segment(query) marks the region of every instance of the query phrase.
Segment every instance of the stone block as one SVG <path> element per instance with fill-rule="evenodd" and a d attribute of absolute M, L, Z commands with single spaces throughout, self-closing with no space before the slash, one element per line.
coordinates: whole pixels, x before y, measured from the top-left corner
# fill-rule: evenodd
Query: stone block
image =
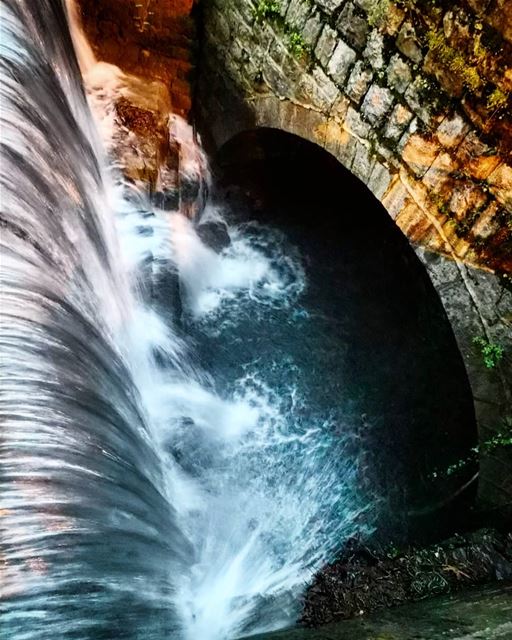
<path fill-rule="evenodd" d="M 413 116 L 409 109 L 398 102 L 394 107 L 386 124 L 383 135 L 388 139 L 394 142 L 398 141 L 411 121 Z"/>
<path fill-rule="evenodd" d="M 465 172 L 469 175 L 478 180 L 486 180 L 499 164 L 500 159 L 495 150 L 481 140 L 475 131 L 470 131 L 458 147 L 456 152 L 458 160 L 464 167 Z"/>
<path fill-rule="evenodd" d="M 370 34 L 367 41 L 363 56 L 375 70 L 383 69 L 384 63 L 384 38 L 382 33 L 375 29 Z"/>
<path fill-rule="evenodd" d="M 353 3 L 349 2 L 344 7 L 336 23 L 337 28 L 347 42 L 356 49 L 361 50 L 364 48 L 369 28 L 366 18 L 361 15 L 358 9 Z"/>
<path fill-rule="evenodd" d="M 313 93 L 315 105 L 325 112 L 329 112 L 333 104 L 339 95 L 339 91 L 337 87 L 319 66 L 315 66 L 312 71 L 311 75 L 314 81 L 314 88 Z"/>
<path fill-rule="evenodd" d="M 388 188 L 391 180 L 391 175 L 388 169 L 380 162 L 376 161 L 374 165 L 368 180 L 367 185 L 370 189 L 375 197 L 381 200 Z"/>
<path fill-rule="evenodd" d="M 316 45 L 323 25 L 322 18 L 321 14 L 317 11 L 312 14 L 308 19 L 302 29 L 301 34 L 306 45 L 312 48 Z"/>
<path fill-rule="evenodd" d="M 338 33 L 326 25 L 323 29 L 315 49 L 315 55 L 324 68 L 327 66 L 335 48 L 338 37 Z"/>
<path fill-rule="evenodd" d="M 406 200 L 409 196 L 407 189 L 400 179 L 399 175 L 397 173 L 392 177 L 390 185 L 382 197 L 382 203 L 390 215 L 395 220 L 404 206 Z"/>
<path fill-rule="evenodd" d="M 356 151 L 350 168 L 353 174 L 364 182 L 367 182 L 371 174 L 375 160 L 368 145 L 358 142 L 356 143 Z"/>
<path fill-rule="evenodd" d="M 387 70 L 387 77 L 388 85 L 400 93 L 404 93 L 411 82 L 412 76 L 410 66 L 403 60 L 399 54 L 396 54 L 391 57 Z"/>
<path fill-rule="evenodd" d="M 346 116 L 344 124 L 345 129 L 358 138 L 368 139 L 371 129 L 368 123 L 364 122 L 363 121 L 358 111 L 349 106 Z"/>
<path fill-rule="evenodd" d="M 498 201 L 503 204 L 508 211 L 512 213 L 512 167 L 502 162 L 490 175 L 487 182 L 491 185 L 491 189 Z"/>
<path fill-rule="evenodd" d="M 433 140 L 425 138 L 417 133 L 409 134 L 407 131 L 402 138 L 400 145 L 403 149 L 402 154 L 403 161 L 410 167 L 417 177 L 422 177 L 432 165 L 439 153 L 440 149 L 438 143 Z M 414 119 L 409 128 L 410 129 L 414 122 Z"/>
<path fill-rule="evenodd" d="M 441 152 L 433 161 L 423 177 L 423 183 L 434 191 L 445 200 L 449 198 L 452 185 L 451 176 L 455 168 L 453 159 L 449 153 Z M 442 186 L 450 179 L 450 183 L 447 189 L 443 189 Z"/>
<path fill-rule="evenodd" d="M 444 119 L 439 126 L 436 132 L 439 141 L 444 147 L 453 148 L 459 145 L 469 131 L 469 127 L 458 113 Z"/>
<path fill-rule="evenodd" d="M 404 95 L 406 101 L 412 110 L 419 118 L 424 123 L 429 124 L 434 116 L 433 110 L 434 106 L 432 100 L 428 100 L 425 96 L 425 79 L 419 74 L 412 83 L 408 87 Z"/>
<path fill-rule="evenodd" d="M 264 80 L 268 85 L 278 96 L 283 97 L 289 96 L 291 93 L 291 86 L 289 80 L 280 67 L 271 60 L 268 59 L 262 70 Z"/>
<path fill-rule="evenodd" d="M 377 84 L 373 84 L 368 91 L 363 102 L 362 108 L 362 112 L 365 118 L 374 126 L 379 126 L 382 122 L 385 116 L 389 111 L 393 102 L 393 96 L 390 90 Z"/>
<path fill-rule="evenodd" d="M 487 200 L 487 195 L 479 188 L 474 185 L 471 181 L 460 179 L 456 181 L 452 190 L 449 205 L 450 210 L 454 212 L 459 221 L 463 219 L 469 214 L 471 214 L 483 207 Z"/>
<path fill-rule="evenodd" d="M 396 45 L 400 52 L 416 63 L 420 63 L 423 57 L 422 55 L 421 48 L 418 41 L 415 30 L 411 22 L 406 21 L 402 26 L 400 30 L 396 41 Z"/>
<path fill-rule="evenodd" d="M 365 67 L 363 60 L 358 60 L 355 64 L 350 75 L 347 85 L 346 90 L 347 95 L 356 103 L 360 103 L 360 102 L 366 93 L 373 77 L 373 73 L 369 68 Z"/>
<path fill-rule="evenodd" d="M 317 4 L 328 13 L 333 13 L 347 0 L 315 0 L 316 4 Z"/>
<path fill-rule="evenodd" d="M 478 238 L 485 239 L 489 238 L 499 230 L 500 226 L 499 222 L 496 217 L 496 213 L 501 209 L 496 201 L 492 201 L 479 217 L 472 229 L 472 233 Z"/>
<path fill-rule="evenodd" d="M 290 0 L 290 2 L 286 14 L 285 19 L 288 25 L 295 29 L 302 29 L 311 12 L 311 4 L 306 0 Z"/>
<path fill-rule="evenodd" d="M 334 81 L 340 86 L 344 84 L 351 66 L 356 61 L 356 54 L 346 43 L 340 40 L 336 46 L 327 66 L 327 71 Z"/>

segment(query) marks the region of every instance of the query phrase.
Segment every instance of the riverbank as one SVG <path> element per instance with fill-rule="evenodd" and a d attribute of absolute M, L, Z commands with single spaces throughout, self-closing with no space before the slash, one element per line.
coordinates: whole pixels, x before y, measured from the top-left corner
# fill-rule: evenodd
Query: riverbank
<path fill-rule="evenodd" d="M 306 593 L 301 621 L 304 626 L 316 627 L 333 621 L 355 617 L 440 595 L 450 594 L 475 586 L 501 581 L 512 581 L 512 534 L 483 529 L 470 534 L 458 535 L 443 542 L 424 548 L 411 548 L 401 551 L 391 545 L 383 549 L 372 550 L 359 546 L 349 546 L 340 558 L 320 573 Z"/>
<path fill-rule="evenodd" d="M 324 626 L 319 629 L 293 629 L 265 635 L 252 636 L 251 640 L 453 640 L 510 640 L 512 636 L 512 583 L 507 583 L 475 588 L 454 594 L 442 596 L 392 609 L 382 610 L 371 615 Z"/>

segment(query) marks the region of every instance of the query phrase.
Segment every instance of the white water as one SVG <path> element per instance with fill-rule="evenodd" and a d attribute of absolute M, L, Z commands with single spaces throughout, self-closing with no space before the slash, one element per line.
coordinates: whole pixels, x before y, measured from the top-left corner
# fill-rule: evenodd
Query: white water
<path fill-rule="evenodd" d="M 15 106 L 20 95 L 32 105 L 31 90 L 4 76 L 4 140 L 50 184 L 55 199 L 41 197 L 23 172 L 2 175 L 8 188 L 2 199 L 9 223 L 26 234 L 5 233 L 2 257 L 2 308 L 5 318 L 6 387 L 15 417 L 6 412 L 5 432 L 10 445 L 1 463 L 28 484 L 12 484 L 6 501 L 7 595 L 43 592 L 36 611 L 13 607 L 7 616 L 12 639 L 44 637 L 26 630 L 28 617 L 52 617 L 45 590 L 71 584 L 88 567 L 63 563 L 58 572 L 47 558 L 60 552 L 48 542 L 48 519 L 20 518 L 17 511 L 33 507 L 47 480 L 68 467 L 78 474 L 73 501 L 81 506 L 80 487 L 101 450 L 90 452 L 88 434 L 82 439 L 71 406 L 74 391 L 96 384 L 96 374 L 85 366 L 73 367 L 74 347 L 58 334 L 61 327 L 47 328 L 54 296 L 58 322 L 62 303 L 70 304 L 101 338 L 98 348 L 119 363 L 122 381 L 131 388 L 125 403 L 117 408 L 140 439 L 139 449 L 150 462 L 143 470 L 160 497 L 154 527 L 163 546 L 188 548 L 164 567 L 166 590 L 149 581 L 138 587 L 144 565 L 134 581 L 128 574 L 134 556 L 127 556 L 126 576 L 99 580 L 106 589 L 140 594 L 175 612 L 178 634 L 187 640 L 224 640 L 292 624 L 297 614 L 299 595 L 313 575 L 358 528 L 358 518 L 366 508 L 357 500 L 355 463 L 343 459 L 343 443 L 332 440 L 329 416 L 318 416 L 305 425 L 298 417 L 304 404 L 289 368 L 285 387 L 271 389 L 254 362 L 228 392 L 220 396 L 208 374 L 196 362 L 192 348 L 145 303 L 139 292 L 145 259 L 166 260 L 179 270 L 185 307 L 191 322 L 203 322 L 214 332 L 218 309 L 234 309 L 230 322 L 236 331 L 236 311 L 248 302 L 280 308 L 292 305 L 306 285 L 301 259 L 275 231 L 253 234 L 254 225 L 231 227 L 232 246 L 219 256 L 201 242 L 191 221 L 181 214 L 156 211 L 148 219 L 133 202 L 150 209 L 143 193 L 131 193 L 105 158 L 100 137 L 108 151 L 115 126 L 111 100 L 123 78 L 118 70 L 99 64 L 88 54 L 85 74 L 110 90 L 90 93 L 96 125 L 80 94 L 78 85 L 56 58 L 52 64 L 74 122 L 59 130 L 59 102 L 43 103 L 49 138 Z M 1 53 L 16 66 L 29 54 L 13 46 L 12 34 L 21 28 L 6 10 Z M 199 171 L 204 155 L 199 147 L 191 148 L 189 129 L 174 119 L 171 134 L 186 135 L 190 172 Z M 84 516 L 63 518 L 58 526 L 76 534 L 100 525 Z M 43 349 L 53 340 L 67 353 L 67 365 L 50 360 Z M 125 531 L 140 531 L 150 524 L 126 515 Z M 79 467 L 66 461 L 65 441 L 69 452 L 84 451 Z M 57 380 L 68 382 L 69 400 L 60 404 Z M 79 339 L 84 349 L 98 340 L 86 334 Z M 107 403 L 112 401 L 106 382 L 99 392 Z M 55 490 L 54 503 L 71 499 Z M 51 254 L 51 260 L 44 260 L 36 242 Z M 133 637 L 145 638 L 143 621 Z M 156 352 L 167 363 L 164 368 L 155 357 Z M 29 541 L 28 548 L 20 549 L 21 540 Z M 167 517 L 174 525 L 166 534 Z M 73 128 L 84 137 L 73 139 Z"/>

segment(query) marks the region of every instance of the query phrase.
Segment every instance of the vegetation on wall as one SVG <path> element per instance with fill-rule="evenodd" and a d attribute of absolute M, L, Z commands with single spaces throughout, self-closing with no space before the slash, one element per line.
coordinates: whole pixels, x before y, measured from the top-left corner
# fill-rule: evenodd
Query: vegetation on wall
<path fill-rule="evenodd" d="M 474 465 L 480 457 L 487 455 L 499 449 L 512 447 L 512 417 L 506 417 L 501 428 L 498 433 L 481 444 L 476 446 L 471 449 L 471 453 L 465 458 L 460 459 L 443 469 L 437 471 L 432 474 L 433 479 L 453 476 L 460 471 L 464 470 L 470 465 Z"/>
<path fill-rule="evenodd" d="M 493 343 L 482 337 L 477 336 L 473 338 L 473 343 L 479 347 L 480 353 L 486 368 L 491 369 L 495 368 L 502 359 L 503 358 L 504 350 L 500 345 Z"/>
<path fill-rule="evenodd" d="M 309 51 L 301 33 L 297 30 L 289 26 L 281 15 L 279 9 L 279 4 L 274 0 L 260 0 L 253 11 L 256 20 L 260 22 L 265 20 L 270 22 L 281 29 L 285 34 L 287 38 L 289 51 L 295 56 L 300 58 Z"/>

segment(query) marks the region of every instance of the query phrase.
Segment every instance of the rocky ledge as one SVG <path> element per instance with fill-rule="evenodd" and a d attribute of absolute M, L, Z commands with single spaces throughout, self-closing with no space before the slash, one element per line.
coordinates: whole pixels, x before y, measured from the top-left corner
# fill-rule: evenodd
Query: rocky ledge
<path fill-rule="evenodd" d="M 305 596 L 301 621 L 304 626 L 317 626 L 335 621 L 364 615 L 375 611 L 425 599 L 432 596 L 456 592 L 474 585 L 480 585 L 497 581 L 512 582 L 512 533 L 502 533 L 487 529 L 464 535 L 458 535 L 442 543 L 421 549 L 410 549 L 400 552 L 392 546 L 385 549 L 369 549 L 353 541 L 348 545 L 340 559 L 318 574 Z"/>

